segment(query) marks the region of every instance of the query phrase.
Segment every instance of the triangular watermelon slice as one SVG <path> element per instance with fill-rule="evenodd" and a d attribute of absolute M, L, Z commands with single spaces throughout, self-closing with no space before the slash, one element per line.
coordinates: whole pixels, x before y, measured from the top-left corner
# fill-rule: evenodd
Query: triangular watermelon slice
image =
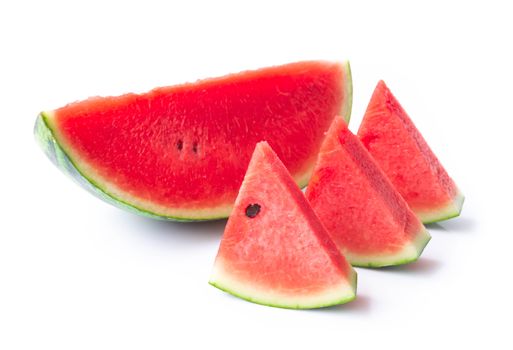
<path fill-rule="evenodd" d="M 306 192 L 306 196 L 312 207 L 327 229 L 332 239 L 353 266 L 377 267 L 402 264 L 414 261 L 419 257 L 431 237 L 425 228 L 387 178 L 355 135 L 350 132 L 342 119 L 337 117 L 333 122 L 323 143 L 312 178 Z"/>
<path fill-rule="evenodd" d="M 316 308 L 345 303 L 354 299 L 356 291 L 356 273 L 341 254 L 285 167 L 267 143 L 261 141 L 256 147 L 225 230 L 215 262 L 210 284 L 239 297 L 256 303 L 283 308 Z"/>
<path fill-rule="evenodd" d="M 405 111 L 382 80 L 375 89 L 358 132 L 358 136 L 365 146 L 412 209 L 425 224 L 448 219 L 459 215 L 464 201 L 464 197 L 430 148 Z"/>
<path fill-rule="evenodd" d="M 225 217 L 229 215 L 256 143 L 264 139 L 270 143 L 300 186 L 305 186 L 309 180 L 323 136 L 335 115 L 341 113 L 349 120 L 352 95 L 351 75 L 348 62 L 306 61 L 248 71 L 176 86 L 161 87 L 142 94 L 129 94 L 112 97 L 98 97 L 76 102 L 55 110 L 43 112 L 37 119 L 35 133 L 43 149 L 56 164 L 94 194 L 114 205 L 142 215 L 159 218 L 182 220 L 205 220 Z"/>

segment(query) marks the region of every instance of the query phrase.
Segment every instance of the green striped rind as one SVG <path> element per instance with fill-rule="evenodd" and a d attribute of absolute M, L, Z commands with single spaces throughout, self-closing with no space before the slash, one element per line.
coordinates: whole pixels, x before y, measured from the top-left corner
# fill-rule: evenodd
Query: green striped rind
<path fill-rule="evenodd" d="M 261 288 L 253 286 L 246 282 L 239 281 L 231 277 L 220 261 L 216 261 L 213 273 L 209 282 L 213 286 L 223 291 L 247 301 L 258 304 L 267 306 L 290 309 L 311 309 L 328 307 L 348 303 L 356 298 L 357 274 L 352 268 L 349 277 L 338 286 L 333 286 L 327 287 L 325 291 L 312 295 L 285 295 L 276 293 L 268 288 Z"/>
<path fill-rule="evenodd" d="M 41 148 L 50 160 L 62 171 L 82 187 L 97 197 L 108 203 L 117 207 L 139 215 L 156 219 L 179 221 L 198 221 L 195 219 L 190 219 L 159 215 L 127 203 L 113 196 L 92 180 L 84 175 L 75 165 L 74 163 L 56 140 L 53 133 L 48 124 L 44 111 L 37 117 L 34 130 L 36 140 Z M 214 217 L 212 218 L 206 218 L 205 220 L 219 219 Z"/>
<path fill-rule="evenodd" d="M 352 75 L 349 61 L 343 61 L 344 74 L 344 78 L 345 88 L 344 90 L 347 95 L 345 102 L 341 109 L 340 114 L 344 119 L 347 125 L 350 121 L 352 108 L 353 92 Z"/>
<path fill-rule="evenodd" d="M 414 240 L 405 245 L 399 252 L 393 254 L 383 255 L 362 256 L 344 252 L 346 258 L 353 266 L 362 267 L 369 267 L 374 268 L 407 264 L 417 261 L 431 238 L 430 233 L 423 227 L 417 234 Z"/>
<path fill-rule="evenodd" d="M 419 218 L 424 224 L 428 224 L 446 220 L 459 216 L 461 212 L 465 197 L 462 193 L 458 190 L 457 194 L 453 200 L 447 205 L 440 209 L 427 212 L 415 212 Z"/>

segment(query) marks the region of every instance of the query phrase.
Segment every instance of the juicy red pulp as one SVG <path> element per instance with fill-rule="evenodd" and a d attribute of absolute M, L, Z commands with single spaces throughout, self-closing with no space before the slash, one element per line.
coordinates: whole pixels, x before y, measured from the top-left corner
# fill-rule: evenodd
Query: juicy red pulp
<path fill-rule="evenodd" d="M 315 170 L 306 193 L 307 198 L 339 248 L 345 253 L 369 257 L 396 253 L 413 240 L 416 234 L 422 229 L 422 225 L 386 177 L 358 139 L 347 128 L 341 118 L 337 118 L 330 129 L 322 147 Z"/>
<path fill-rule="evenodd" d="M 384 82 L 380 80 L 373 94 L 358 132 L 358 136 L 402 196 L 414 211 L 427 211 L 434 210 L 451 202 L 458 192 L 455 184 L 432 151 L 399 102 L 393 95 Z"/>
<path fill-rule="evenodd" d="M 130 195 L 167 207 L 195 208 L 233 203 L 255 144 L 262 140 L 268 140 L 291 173 L 298 177 L 312 167 L 324 133 L 334 116 L 348 97 L 343 95 L 343 73 L 340 65 L 315 62 L 305 62 L 249 72 L 172 87 L 159 88 L 142 95 L 131 94 L 108 98 L 95 98 L 69 105 L 55 111 L 54 123 L 66 145 L 99 175 Z"/>
<path fill-rule="evenodd" d="M 338 250 L 302 193 L 268 144 L 263 142 L 258 144 L 250 164 L 234 208 L 227 223 L 218 254 L 232 278 L 250 284 L 285 293 L 314 293 L 341 282 L 352 272 L 350 266 Z M 258 208 L 258 214 L 253 217 L 247 215 L 248 209 L 254 207 L 255 203 L 262 203 Z"/>

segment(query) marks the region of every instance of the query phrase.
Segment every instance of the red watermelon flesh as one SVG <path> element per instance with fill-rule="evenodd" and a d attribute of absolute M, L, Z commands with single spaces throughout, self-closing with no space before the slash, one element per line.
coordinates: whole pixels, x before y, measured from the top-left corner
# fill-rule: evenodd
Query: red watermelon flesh
<path fill-rule="evenodd" d="M 337 117 L 330 128 L 321 148 L 312 178 L 306 192 L 306 197 L 325 226 L 334 242 L 352 265 L 377 267 L 407 263 L 417 259 L 428 242 L 430 237 L 425 228 L 387 178 L 355 135 L 350 132 L 342 119 Z"/>
<path fill-rule="evenodd" d="M 258 141 L 267 140 L 277 152 L 298 184 L 305 186 L 309 179 L 324 134 L 336 113 L 343 113 L 348 119 L 351 103 L 351 77 L 348 63 L 308 61 L 250 71 L 176 86 L 158 88 L 143 94 L 129 94 L 116 97 L 100 97 L 70 104 L 57 110 L 41 113 L 35 130 L 44 148 L 60 155 L 57 159 L 66 171 L 72 168 L 103 198 L 116 205 L 155 217 L 191 220 L 228 217 L 255 145 Z"/>
<path fill-rule="evenodd" d="M 375 89 L 358 132 L 359 138 L 412 209 L 424 223 L 434 222 L 458 216 L 461 210 L 464 197 L 430 148 L 405 111 L 383 81 L 380 81 Z"/>
<path fill-rule="evenodd" d="M 356 288 L 356 274 L 338 250 L 284 165 L 265 141 L 257 144 L 232 212 L 227 223 L 215 263 L 210 283 L 215 286 L 230 293 L 253 302 L 273 306 L 289 308 L 314 308 L 344 303 L 354 299 Z"/>

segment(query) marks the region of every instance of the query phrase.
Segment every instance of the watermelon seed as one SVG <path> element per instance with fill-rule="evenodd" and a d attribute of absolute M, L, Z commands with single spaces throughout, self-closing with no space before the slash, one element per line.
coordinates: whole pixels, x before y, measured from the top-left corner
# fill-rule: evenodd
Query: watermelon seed
<path fill-rule="evenodd" d="M 257 216 L 260 211 L 261 206 L 258 204 L 251 204 L 246 207 L 246 216 L 250 218 L 253 218 Z"/>
<path fill-rule="evenodd" d="M 192 149 L 194 153 L 197 153 L 198 149 L 198 143 L 196 142 L 193 143 L 193 147 Z"/>
<path fill-rule="evenodd" d="M 179 139 L 177 142 L 177 149 L 181 151 L 183 147 L 183 140 Z"/>

